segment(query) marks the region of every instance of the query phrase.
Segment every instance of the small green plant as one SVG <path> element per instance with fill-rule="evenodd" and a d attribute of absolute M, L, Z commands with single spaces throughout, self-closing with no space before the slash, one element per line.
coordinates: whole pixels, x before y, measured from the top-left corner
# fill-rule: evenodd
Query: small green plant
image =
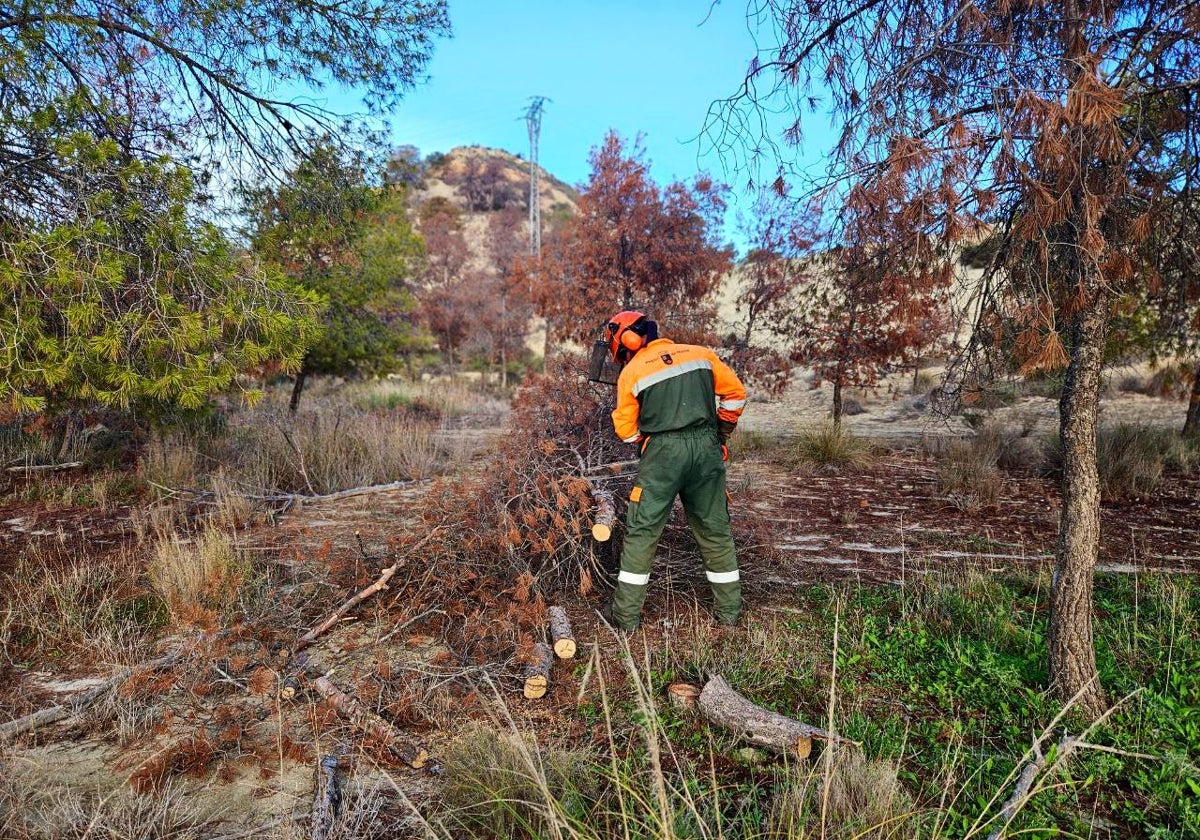
<path fill-rule="evenodd" d="M 825 421 L 815 428 L 802 431 L 795 444 L 795 453 L 797 462 L 826 467 L 837 467 L 841 466 L 854 467 L 862 466 L 869 462 L 872 450 L 869 442 L 855 436 L 847 430 L 844 424 Z"/>

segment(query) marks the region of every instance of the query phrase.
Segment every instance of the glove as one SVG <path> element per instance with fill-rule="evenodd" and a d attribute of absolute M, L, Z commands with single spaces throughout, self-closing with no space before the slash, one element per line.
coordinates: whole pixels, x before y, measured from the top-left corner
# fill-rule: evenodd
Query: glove
<path fill-rule="evenodd" d="M 725 463 L 729 461 L 729 451 L 727 446 L 723 442 L 721 445 L 722 459 Z"/>
<path fill-rule="evenodd" d="M 726 443 L 728 439 L 736 429 L 736 423 L 723 420 L 718 420 L 718 436 L 722 446 Z"/>

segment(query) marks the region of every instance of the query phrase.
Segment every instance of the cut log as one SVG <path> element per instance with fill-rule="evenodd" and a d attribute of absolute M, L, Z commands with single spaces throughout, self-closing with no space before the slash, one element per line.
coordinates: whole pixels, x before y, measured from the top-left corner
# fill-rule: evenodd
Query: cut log
<path fill-rule="evenodd" d="M 668 697 L 674 707 L 681 709 L 690 709 L 694 707 L 697 699 L 701 693 L 701 689 L 697 686 L 685 683 L 673 683 L 668 686 Z"/>
<path fill-rule="evenodd" d="M 577 644 L 575 640 L 569 620 L 564 609 L 559 606 L 552 606 L 548 608 L 550 629 L 553 641 L 553 650 L 556 656 L 561 659 L 569 659 L 574 657 L 577 649 Z"/>
<path fill-rule="evenodd" d="M 539 641 L 534 648 L 535 661 L 527 667 L 524 677 L 524 698 L 529 699 L 537 699 L 545 696 L 548 690 L 549 678 L 553 658 L 550 647 Z"/>
<path fill-rule="evenodd" d="M 318 766 L 311 817 L 311 840 L 327 840 L 333 833 L 335 821 L 341 810 L 341 793 L 338 774 L 339 762 L 336 755 L 323 755 Z"/>
<path fill-rule="evenodd" d="M 803 759 L 810 754 L 813 740 L 853 744 L 854 742 L 817 727 L 797 721 L 758 706 L 732 689 L 720 675 L 711 675 L 698 698 L 698 709 L 707 720 L 728 731 L 747 743 L 768 749 L 779 754 L 788 754 Z"/>
<path fill-rule="evenodd" d="M 592 529 L 593 538 L 599 542 L 607 542 L 611 537 L 612 531 L 616 516 L 615 504 L 612 493 L 608 490 L 597 488 L 593 486 L 592 491 L 593 497 L 596 503 L 596 512 Z"/>
<path fill-rule="evenodd" d="M 324 675 L 308 682 L 308 686 L 323 697 L 355 727 L 372 735 L 387 746 L 394 755 L 415 769 L 420 769 L 425 765 L 429 757 L 427 752 L 417 744 L 407 740 L 388 723 L 372 712 L 357 699 L 339 689 Z"/>

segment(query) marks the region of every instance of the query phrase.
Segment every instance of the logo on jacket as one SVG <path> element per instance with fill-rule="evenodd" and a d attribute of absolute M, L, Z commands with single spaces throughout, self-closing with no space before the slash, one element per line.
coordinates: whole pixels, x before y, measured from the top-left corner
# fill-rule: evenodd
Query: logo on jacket
<path fill-rule="evenodd" d="M 673 365 L 673 360 L 672 356 L 668 353 L 664 353 L 659 356 L 665 365 Z"/>

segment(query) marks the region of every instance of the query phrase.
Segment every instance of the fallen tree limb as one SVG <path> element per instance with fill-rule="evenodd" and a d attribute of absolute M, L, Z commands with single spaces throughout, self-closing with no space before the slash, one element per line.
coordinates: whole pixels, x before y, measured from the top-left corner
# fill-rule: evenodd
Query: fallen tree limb
<path fill-rule="evenodd" d="M 564 609 L 560 606 L 551 606 L 548 610 L 551 634 L 553 641 L 553 649 L 556 656 L 561 659 L 569 659 L 574 657 L 577 649 L 577 644 L 568 618 Z"/>
<path fill-rule="evenodd" d="M 813 740 L 850 744 L 856 743 L 825 730 L 784 716 L 756 705 L 737 692 L 719 675 L 711 675 L 697 699 L 697 708 L 704 718 L 750 744 L 803 759 L 810 754 Z"/>
<path fill-rule="evenodd" d="M 616 474 L 622 472 L 628 468 L 638 466 L 639 460 L 627 460 L 589 467 L 584 468 L 585 474 L 606 473 Z"/>
<path fill-rule="evenodd" d="M 999 840 L 1003 837 L 1008 826 L 1028 797 L 1033 784 L 1038 775 L 1044 770 L 1047 760 L 1040 748 L 1040 744 L 1036 739 L 1032 749 L 1033 756 L 1019 774 L 1012 794 L 1002 807 L 998 818 L 999 826 L 988 836 L 987 840 Z M 1081 740 L 1065 734 L 1057 745 L 1056 761 L 1065 760 L 1076 747 L 1080 745 Z"/>
<path fill-rule="evenodd" d="M 308 682 L 308 687 L 319 694 L 355 727 L 373 736 L 386 746 L 398 758 L 414 769 L 420 769 L 428 761 L 429 755 L 420 745 L 406 739 L 389 723 L 371 711 L 359 700 L 344 692 L 336 686 L 324 675 Z"/>
<path fill-rule="evenodd" d="M 37 473 L 62 471 L 81 468 L 85 466 L 85 462 L 80 461 L 66 463 L 37 465 L 20 465 L 6 466 L 5 470 L 9 473 L 17 474 L 38 472 Z"/>
<path fill-rule="evenodd" d="M 380 591 L 388 589 L 388 582 L 404 564 L 408 560 L 406 556 L 400 558 L 390 566 L 383 569 L 378 579 L 346 601 L 321 623 L 304 634 L 294 645 L 294 650 L 299 650 L 307 646 L 332 627 L 348 612 L 365 600 Z M 414 545 L 407 551 L 412 552 L 421 547 L 440 532 L 436 528 Z"/>
<path fill-rule="evenodd" d="M 260 501 L 289 502 L 313 502 L 328 501 L 395 490 L 432 482 L 432 478 L 400 481 L 377 485 L 364 486 L 323 494 L 281 494 L 271 495 L 237 494 L 249 499 Z"/>
<path fill-rule="evenodd" d="M 339 761 L 337 755 L 322 755 L 317 770 L 317 777 L 311 814 L 311 840 L 328 840 L 333 831 L 335 822 L 341 810 L 341 793 L 339 781 Z"/>
<path fill-rule="evenodd" d="M 169 654 L 134 667 L 123 669 L 110 679 L 75 696 L 66 702 L 56 706 L 40 710 L 0 725 L 0 744 L 27 732 L 56 723 L 78 714 L 95 703 L 107 693 L 124 682 L 134 674 L 168 667 L 179 659 L 179 654 Z"/>

